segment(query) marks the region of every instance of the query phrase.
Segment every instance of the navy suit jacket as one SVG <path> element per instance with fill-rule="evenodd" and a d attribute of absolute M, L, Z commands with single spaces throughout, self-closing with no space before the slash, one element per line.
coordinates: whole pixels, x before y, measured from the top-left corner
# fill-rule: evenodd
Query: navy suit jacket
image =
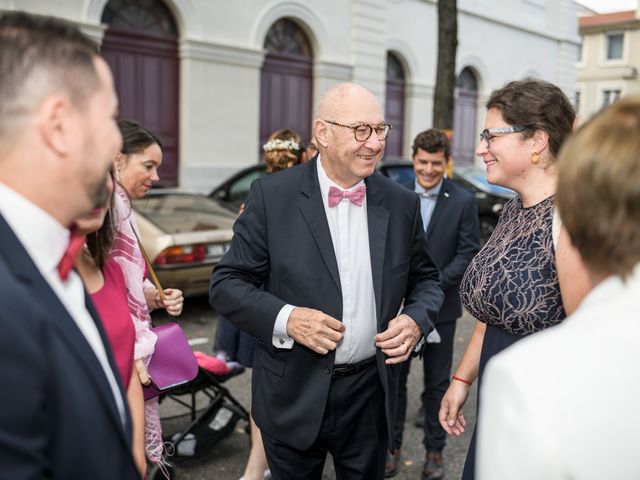
<path fill-rule="evenodd" d="M 317 158 L 307 163 L 254 181 L 242 215 L 236 220 L 231 248 L 213 272 L 209 299 L 215 310 L 258 339 L 253 366 L 253 390 L 252 413 L 261 429 L 275 439 L 299 449 L 309 448 L 319 432 L 328 396 L 335 351 L 322 356 L 297 343 L 289 350 L 272 347 L 272 336 L 276 316 L 285 304 L 318 309 L 337 319 L 342 319 L 342 295 L 339 274 L 318 180 Z M 366 179 L 368 228 L 378 333 L 387 329 L 389 320 L 396 317 L 404 300 L 403 311 L 418 323 L 426 336 L 444 298 L 438 283 L 438 273 L 426 250 L 419 203 L 416 194 L 377 173 Z M 378 349 L 376 356 L 378 372 L 385 394 L 388 429 L 392 433 L 397 394 L 399 366 L 385 366 L 383 353 Z"/>
<path fill-rule="evenodd" d="M 459 285 L 466 269 L 472 259 L 479 250 L 479 224 L 477 207 L 474 195 L 464 188 L 445 178 L 438 196 L 435 207 L 425 233 L 428 251 L 439 270 L 441 287 L 445 294 L 445 298 L 435 323 L 435 325 L 454 321 L 461 316 L 462 310 L 460 298 Z M 413 191 L 416 183 L 412 182 L 405 186 Z"/>
<path fill-rule="evenodd" d="M 77 480 L 139 479 L 131 453 L 131 430 L 128 409 L 124 428 L 112 392 L 100 363 L 73 320 L 2 216 L 0 215 L 0 349 L 0 382 L 3 391 L 0 397 L 0 480 L 40 479 Z M 87 296 L 87 305 L 99 329 L 113 370 L 119 379 L 109 346 L 96 313 Z"/>

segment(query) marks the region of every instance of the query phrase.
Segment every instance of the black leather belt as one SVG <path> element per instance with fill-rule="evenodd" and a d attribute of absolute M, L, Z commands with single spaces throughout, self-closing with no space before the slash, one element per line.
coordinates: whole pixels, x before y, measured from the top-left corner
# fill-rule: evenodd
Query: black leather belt
<path fill-rule="evenodd" d="M 340 378 L 350 376 L 364 371 L 368 368 L 375 363 L 375 356 L 355 364 L 342 364 L 334 365 L 331 371 L 332 376 L 336 378 Z"/>

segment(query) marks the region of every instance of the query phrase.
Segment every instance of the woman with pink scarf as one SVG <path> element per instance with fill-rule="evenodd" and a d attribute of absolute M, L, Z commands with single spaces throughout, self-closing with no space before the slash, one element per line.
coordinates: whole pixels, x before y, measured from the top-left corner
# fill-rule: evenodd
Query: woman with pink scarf
<path fill-rule="evenodd" d="M 136 367 L 142 384 L 149 384 L 149 379 L 146 367 L 153 353 L 157 336 L 151 331 L 150 309 L 164 308 L 173 317 L 181 314 L 184 300 L 181 291 L 176 289 L 165 289 L 163 301 L 154 285 L 146 279 L 147 273 L 144 259 L 138 245 L 136 237 L 138 230 L 132 211 L 130 199 L 144 198 L 153 184 L 159 180 L 157 171 L 162 161 L 162 147 L 158 138 L 135 122 L 130 120 L 119 120 L 118 125 L 123 137 L 122 151 L 114 158 L 114 166 L 116 182 L 113 206 L 114 219 L 117 231 L 110 255 L 120 266 L 126 279 L 128 304 L 136 332 L 136 338 L 134 355 Z M 145 402 L 145 451 L 148 459 L 154 463 L 163 465 L 163 445 L 157 398 Z"/>

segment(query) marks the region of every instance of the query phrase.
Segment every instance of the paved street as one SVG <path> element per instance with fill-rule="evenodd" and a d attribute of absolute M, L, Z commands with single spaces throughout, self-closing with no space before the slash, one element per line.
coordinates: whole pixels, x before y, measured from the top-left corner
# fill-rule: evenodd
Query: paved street
<path fill-rule="evenodd" d="M 234 432 L 214 446 L 210 453 L 203 458 L 181 462 L 176 465 L 176 480 L 236 480 L 241 477 L 249 449 L 249 435 L 244 432 L 244 423 L 239 421 Z M 415 427 L 413 423 L 418 406 L 421 381 L 421 368 L 413 368 L 409 377 L 409 401 L 404 440 L 402 465 L 396 479 L 401 480 L 419 480 L 423 462 L 422 430 Z M 210 308 L 205 297 L 187 299 L 185 312 L 181 318 L 181 324 L 190 339 L 196 339 L 195 349 L 210 353 L 217 322 L 217 318 Z M 471 438 L 469 431 L 461 438 L 451 438 L 445 451 L 447 479 L 451 480 L 460 478 L 467 446 Z M 245 407 L 249 409 L 251 371 L 246 372 L 229 380 L 224 384 Z M 471 332 L 474 320 L 466 314 L 458 323 L 456 338 L 454 366 L 458 362 Z M 161 413 L 163 417 L 176 415 L 185 411 L 183 407 L 168 399 L 161 404 Z M 177 426 L 186 424 L 188 417 L 183 417 L 163 422 L 165 433 L 176 431 Z M 474 386 L 470 402 L 465 410 L 467 418 L 470 422 L 474 421 L 476 395 Z M 324 480 L 335 479 L 330 460 L 325 469 Z"/>

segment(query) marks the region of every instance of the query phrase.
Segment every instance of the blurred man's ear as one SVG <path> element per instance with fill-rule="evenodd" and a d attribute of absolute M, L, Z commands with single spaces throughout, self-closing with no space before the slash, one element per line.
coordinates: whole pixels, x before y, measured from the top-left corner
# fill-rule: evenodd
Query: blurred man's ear
<path fill-rule="evenodd" d="M 326 123 L 318 118 L 314 125 L 314 129 L 316 141 L 318 147 L 322 146 L 323 148 L 327 148 L 328 144 L 328 135 L 329 131 Z"/>
<path fill-rule="evenodd" d="M 57 95 L 53 95 L 44 99 L 35 113 L 39 132 L 44 144 L 58 156 L 65 156 L 68 154 L 70 147 L 69 143 L 73 135 L 72 118 L 72 109 L 68 100 L 61 96 Z"/>

